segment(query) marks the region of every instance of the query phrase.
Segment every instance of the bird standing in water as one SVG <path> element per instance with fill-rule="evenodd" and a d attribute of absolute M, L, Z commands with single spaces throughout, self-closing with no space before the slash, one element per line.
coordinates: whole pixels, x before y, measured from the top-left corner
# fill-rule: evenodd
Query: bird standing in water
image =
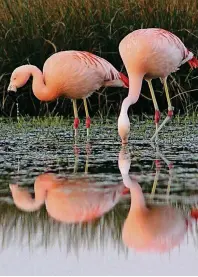
<path fill-rule="evenodd" d="M 155 117 L 156 131 L 151 140 L 157 137 L 158 133 L 166 123 L 172 118 L 173 110 L 167 84 L 167 77 L 173 72 L 177 71 L 182 64 L 188 62 L 192 68 L 198 67 L 198 61 L 177 36 L 165 30 L 157 28 L 150 28 L 148 29 L 144 29 L 136 30 L 124 37 L 119 46 L 120 54 L 126 68 L 129 78 L 129 92 L 127 97 L 123 101 L 118 121 L 118 131 L 123 144 L 127 143 L 130 129 L 130 124 L 128 116 L 128 108 L 137 102 L 139 98 L 142 85 L 143 77 L 148 83 L 154 105 L 155 111 Z M 164 85 L 168 106 L 168 115 L 159 127 L 160 113 L 154 92 L 151 81 L 153 78 L 160 78 Z"/>
<path fill-rule="evenodd" d="M 61 96 L 63 96 L 72 99 L 73 103 L 74 117 L 75 117 L 74 122 L 75 136 L 77 133 L 77 129 L 79 125 L 78 111 L 77 108 L 76 99 L 83 99 L 86 116 L 86 123 L 87 133 L 88 135 L 91 122 L 89 115 L 86 99 L 88 97 L 95 91 L 102 87 L 128 87 L 128 78 L 123 74 L 117 71 L 109 62 L 102 58 L 88 52 L 80 51 L 62 51 L 52 55 L 46 61 L 43 68 L 43 72 L 35 66 L 31 65 L 24 65 L 19 67 L 14 70 L 11 76 L 10 83 L 7 90 L 16 92 L 18 88 L 23 87 L 31 76 L 33 77 L 33 82 L 32 87 L 34 95 L 41 101 L 51 101 Z"/>

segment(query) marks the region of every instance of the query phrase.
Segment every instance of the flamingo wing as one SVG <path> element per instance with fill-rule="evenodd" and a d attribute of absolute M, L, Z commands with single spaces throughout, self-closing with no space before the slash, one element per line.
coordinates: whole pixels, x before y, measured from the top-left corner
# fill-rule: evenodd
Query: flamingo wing
<path fill-rule="evenodd" d="M 76 54 L 86 66 L 88 66 L 95 70 L 97 70 L 103 77 L 106 84 L 111 82 L 113 85 L 113 81 L 116 87 L 116 84 L 119 84 L 115 81 L 120 80 L 121 80 L 124 86 L 127 87 L 128 87 L 129 83 L 128 79 L 123 73 L 119 72 L 118 71 L 113 65 L 106 60 L 89 52 L 83 51 L 80 51 L 76 52 Z"/>
<path fill-rule="evenodd" d="M 193 57 L 193 53 L 188 50 L 183 43 L 177 36 L 170 32 L 166 30 L 162 29 L 156 29 L 156 31 L 160 36 L 165 38 L 168 42 L 168 43 L 173 45 L 180 50 L 182 57 L 181 65 L 188 61 L 192 59 Z"/>

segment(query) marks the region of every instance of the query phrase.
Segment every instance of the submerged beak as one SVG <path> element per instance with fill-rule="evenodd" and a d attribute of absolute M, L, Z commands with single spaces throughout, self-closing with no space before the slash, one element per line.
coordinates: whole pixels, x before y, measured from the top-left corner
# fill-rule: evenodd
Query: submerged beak
<path fill-rule="evenodd" d="M 7 90 L 9 92 L 15 92 L 16 94 L 17 90 L 17 87 L 10 83 Z"/>

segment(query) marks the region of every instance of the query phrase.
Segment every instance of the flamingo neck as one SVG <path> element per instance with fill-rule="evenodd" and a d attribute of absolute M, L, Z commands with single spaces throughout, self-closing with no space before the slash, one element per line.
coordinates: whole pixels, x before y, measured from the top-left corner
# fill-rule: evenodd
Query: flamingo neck
<path fill-rule="evenodd" d="M 127 116 L 128 110 L 131 105 L 136 103 L 137 102 L 139 98 L 142 85 L 143 75 L 141 74 L 130 74 L 129 77 L 129 91 L 128 95 L 123 101 L 120 114 L 121 115 Z"/>
<path fill-rule="evenodd" d="M 35 188 L 35 199 L 32 199 L 32 198 L 30 194 L 27 196 L 28 205 L 27 206 L 27 210 L 31 211 L 35 211 L 39 209 L 40 209 L 40 208 L 45 202 L 46 197 L 47 193 L 47 190 L 46 189 L 41 187 L 42 188 Z"/>
<path fill-rule="evenodd" d="M 34 76 L 33 77 L 33 82 L 32 87 L 34 95 L 40 100 L 43 101 L 50 101 L 54 99 L 55 98 L 54 96 L 56 92 L 50 90 L 46 85 L 44 81 L 44 77 L 42 72 L 38 67 L 30 65 L 30 75 Z"/>
<path fill-rule="evenodd" d="M 142 193 L 142 189 L 138 182 L 134 179 L 132 179 L 128 176 L 130 175 L 121 176 L 123 177 L 123 179 L 124 185 L 130 189 L 131 199 L 131 205 L 130 210 L 132 211 L 143 210 L 147 210 L 146 204 L 143 192 Z"/>
<path fill-rule="evenodd" d="M 29 209 L 27 210 L 31 211 L 35 211 L 39 210 L 44 203 L 45 202 L 45 198 L 43 199 L 36 197 L 35 198 L 35 199 L 30 198 L 32 199 L 29 201 Z"/>
<path fill-rule="evenodd" d="M 35 205 L 39 207 L 44 204 L 46 198 L 47 192 L 48 191 L 44 188 L 35 188 Z"/>
<path fill-rule="evenodd" d="M 15 205 L 20 209 L 29 212 L 35 211 L 39 209 L 44 203 L 46 197 L 43 193 L 43 195 L 36 195 L 36 192 L 35 194 L 35 198 L 34 200 L 28 190 L 23 188 L 23 189 L 18 187 L 18 185 L 10 185 L 11 191 L 12 191 L 12 195 Z"/>

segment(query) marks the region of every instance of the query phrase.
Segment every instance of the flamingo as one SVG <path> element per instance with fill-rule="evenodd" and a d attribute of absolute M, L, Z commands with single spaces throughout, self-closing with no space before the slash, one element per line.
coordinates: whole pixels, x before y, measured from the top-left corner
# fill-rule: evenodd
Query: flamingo
<path fill-rule="evenodd" d="M 129 175 L 130 163 L 131 163 L 130 156 L 126 149 L 121 149 L 119 156 L 119 168 L 123 179 L 124 185 L 130 189 L 131 197 L 131 203 L 129 212 L 122 229 L 122 238 L 124 243 L 127 247 L 135 249 L 137 251 L 151 251 L 163 253 L 169 251 L 178 245 L 183 240 L 188 228 L 188 226 L 191 227 L 191 223 L 190 218 L 186 218 L 180 211 L 169 205 L 154 205 L 154 204 L 147 206 L 141 187 L 135 178 L 131 178 Z M 159 175 L 157 172 L 157 179 L 155 179 L 154 183 L 158 182 Z"/>
<path fill-rule="evenodd" d="M 15 205 L 21 210 L 28 212 L 39 210 L 44 203 L 45 205 L 49 216 L 58 221 L 67 223 L 88 222 L 100 217 L 104 214 L 111 210 L 128 191 L 123 185 L 122 183 L 115 186 L 111 186 L 103 188 L 98 187 L 93 179 L 89 178 L 74 178 L 76 179 L 59 178 L 54 174 L 50 173 L 46 173 L 38 176 L 34 182 L 35 199 L 33 199 L 27 189 L 22 188 L 16 184 L 10 184 L 10 188 Z"/>
<path fill-rule="evenodd" d="M 46 61 L 43 68 L 43 74 L 40 69 L 33 65 L 23 65 L 15 69 L 11 76 L 8 91 L 12 91 L 16 92 L 18 88 L 24 86 L 30 77 L 33 76 L 33 80 L 32 89 L 35 96 L 42 101 L 51 101 L 63 95 L 68 98 L 72 99 L 73 103 L 75 137 L 77 134 L 77 130 L 79 123 L 78 113 L 76 99 L 83 99 L 86 116 L 86 121 L 87 135 L 89 135 L 89 130 L 91 123 L 86 100 L 93 92 L 103 87 L 128 87 L 128 78 L 122 73 L 117 71 L 113 65 L 106 60 L 89 52 L 72 50 L 70 51 L 64 51 L 58 52 L 49 57 Z"/>
<path fill-rule="evenodd" d="M 128 109 L 130 105 L 134 104 L 138 101 L 140 94 L 143 79 L 147 80 L 155 110 L 155 118 L 156 130 L 151 140 L 152 141 L 158 139 L 158 133 L 162 128 L 173 116 L 173 110 L 167 84 L 167 77 L 173 72 L 177 71 L 182 64 L 188 62 L 191 68 L 198 68 L 198 60 L 194 57 L 193 53 L 189 51 L 177 36 L 163 29 L 155 28 L 149 28 L 147 29 L 141 29 L 133 31 L 123 38 L 119 45 L 119 51 L 129 77 L 129 92 L 127 97 L 123 101 L 118 121 L 118 132 L 121 138 L 123 144 L 127 144 L 130 130 L 130 122 L 128 116 Z M 167 116 L 159 127 L 160 113 L 156 99 L 151 80 L 155 78 L 160 78 L 164 86 L 168 107 L 168 112 Z"/>

